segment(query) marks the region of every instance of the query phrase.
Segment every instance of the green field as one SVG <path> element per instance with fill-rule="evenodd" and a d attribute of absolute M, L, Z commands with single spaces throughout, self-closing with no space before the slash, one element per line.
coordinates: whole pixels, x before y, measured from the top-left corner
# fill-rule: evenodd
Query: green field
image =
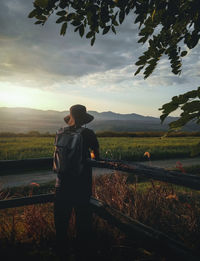
<path fill-rule="evenodd" d="M 140 138 L 122 137 L 112 137 L 106 138 L 98 138 L 100 145 L 100 156 L 103 158 L 118 159 L 134 161 L 141 160 L 145 160 L 144 152 L 150 152 L 151 160 L 158 159 L 162 159 L 186 157 L 190 157 L 192 152 L 196 146 L 200 141 L 200 137 L 167 137 L 163 138 L 157 137 L 144 137 Z M 24 159 L 29 158 L 52 157 L 54 148 L 54 137 L 2 137 L 0 139 L 0 160 L 5 160 Z"/>

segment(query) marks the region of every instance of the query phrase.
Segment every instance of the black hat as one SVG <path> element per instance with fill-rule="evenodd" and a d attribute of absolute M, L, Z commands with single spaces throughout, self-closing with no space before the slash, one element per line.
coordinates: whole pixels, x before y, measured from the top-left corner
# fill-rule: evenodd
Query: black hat
<path fill-rule="evenodd" d="M 82 125 L 86 124 L 90 122 L 94 119 L 94 117 L 86 112 L 86 107 L 82 105 L 76 104 L 78 105 L 73 105 L 70 109 L 70 114 L 65 117 L 64 119 L 67 124 L 68 122 L 69 121 L 71 116 L 74 118 L 76 124 L 78 125 Z"/>

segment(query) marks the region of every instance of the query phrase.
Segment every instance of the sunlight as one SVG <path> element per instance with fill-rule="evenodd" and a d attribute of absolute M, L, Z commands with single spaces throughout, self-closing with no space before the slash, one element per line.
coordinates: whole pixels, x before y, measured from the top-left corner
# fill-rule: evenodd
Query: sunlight
<path fill-rule="evenodd" d="M 3 106 L 24 107 L 30 106 L 31 103 L 32 105 L 32 98 L 30 94 L 23 92 L 23 90 L 17 89 L 16 90 L 8 91 L 1 91 L 1 95 L 0 93 L 1 99 L 1 103 L 3 103 Z"/>

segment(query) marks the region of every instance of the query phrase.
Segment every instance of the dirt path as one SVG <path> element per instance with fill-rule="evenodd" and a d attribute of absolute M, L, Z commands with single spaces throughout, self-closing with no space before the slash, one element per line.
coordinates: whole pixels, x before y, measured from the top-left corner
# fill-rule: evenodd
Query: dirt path
<path fill-rule="evenodd" d="M 25 186 L 29 185 L 33 182 L 39 183 L 40 184 L 55 180 L 55 174 L 51 171 L 47 170 L 49 171 L 44 170 L 40 171 L 36 170 L 38 171 L 34 171 L 15 175 L 10 174 L 8 175 L 0 176 L 0 189 L 3 188 L 19 186 Z M 152 161 L 136 162 L 154 167 L 158 167 L 165 168 L 167 169 L 176 167 L 177 162 L 180 162 L 184 168 L 185 166 L 200 165 L 200 157 L 196 157 L 194 158 L 176 159 L 160 160 Z M 112 173 L 113 171 L 112 170 L 104 169 L 93 168 L 93 175 L 99 175 L 107 173 Z"/>

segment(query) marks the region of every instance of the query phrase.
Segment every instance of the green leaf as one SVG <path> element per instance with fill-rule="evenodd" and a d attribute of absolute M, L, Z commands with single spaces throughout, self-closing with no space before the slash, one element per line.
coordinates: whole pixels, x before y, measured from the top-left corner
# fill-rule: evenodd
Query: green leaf
<path fill-rule="evenodd" d="M 81 20 L 75 20 L 72 22 L 70 23 L 75 26 L 79 26 L 81 24 Z"/>
<path fill-rule="evenodd" d="M 43 21 L 37 21 L 33 24 L 43 24 L 45 22 Z"/>
<path fill-rule="evenodd" d="M 67 26 L 67 22 L 66 22 L 64 23 L 63 23 L 60 31 L 60 35 L 63 35 L 63 37 L 66 33 Z"/>
<path fill-rule="evenodd" d="M 95 39 L 95 35 L 91 40 L 91 46 L 93 46 L 96 38 Z"/>
<path fill-rule="evenodd" d="M 140 66 L 137 70 L 134 75 L 136 76 L 144 67 L 145 66 Z"/>
<path fill-rule="evenodd" d="M 63 16 L 59 18 L 56 20 L 56 23 L 61 23 L 65 21 L 66 21 L 66 17 Z"/>
<path fill-rule="evenodd" d="M 107 33 L 108 33 L 109 29 L 110 31 L 110 26 L 106 26 L 103 30 L 103 34 L 102 32 L 103 35 Z"/>
<path fill-rule="evenodd" d="M 79 33 L 82 38 L 84 34 L 84 25 L 82 23 L 81 26 L 79 28 Z"/>
<path fill-rule="evenodd" d="M 115 33 L 116 35 L 116 31 L 114 26 L 112 26 L 112 30 L 114 34 Z"/>
<path fill-rule="evenodd" d="M 60 11 L 55 14 L 59 16 L 64 16 L 68 13 L 67 12 L 63 10 L 64 11 Z"/>
<path fill-rule="evenodd" d="M 200 101 L 198 100 L 194 100 L 196 101 L 189 102 L 185 104 L 181 107 L 181 109 L 190 113 L 197 112 L 195 111 L 200 111 Z"/>
<path fill-rule="evenodd" d="M 120 24 L 122 24 L 124 20 L 125 16 L 125 11 L 123 10 L 121 10 L 119 14 L 119 20 Z"/>
<path fill-rule="evenodd" d="M 160 117 L 161 123 L 163 123 L 163 122 L 168 115 L 168 113 L 163 113 Z"/>
<path fill-rule="evenodd" d="M 76 16 L 75 13 L 69 13 L 66 18 L 67 21 L 72 21 L 70 20 L 75 19 Z"/>
<path fill-rule="evenodd" d="M 187 51 L 182 51 L 181 53 L 181 57 L 183 57 L 187 55 Z"/>
<path fill-rule="evenodd" d="M 119 26 L 118 22 L 115 20 L 113 20 L 112 23 L 113 25 L 118 26 Z"/>
<path fill-rule="evenodd" d="M 36 18 L 39 20 L 45 21 L 47 18 L 46 16 L 42 15 L 36 15 Z"/>
<path fill-rule="evenodd" d="M 86 36 L 86 38 L 90 38 L 94 36 L 94 32 L 93 31 L 89 31 Z"/>
<path fill-rule="evenodd" d="M 145 65 L 147 63 L 143 60 L 139 60 L 134 64 L 138 66 L 141 65 Z"/>
<path fill-rule="evenodd" d="M 191 98 L 196 98 L 197 96 L 197 90 L 192 90 L 194 91 L 190 91 L 184 94 L 186 97 Z"/>
<path fill-rule="evenodd" d="M 35 0 L 34 4 L 37 6 L 38 6 L 44 9 L 45 8 L 46 8 L 48 4 L 48 0 Z"/>
<path fill-rule="evenodd" d="M 38 14 L 37 9 L 32 10 L 29 14 L 28 17 L 28 18 L 32 18 L 36 16 Z"/>

